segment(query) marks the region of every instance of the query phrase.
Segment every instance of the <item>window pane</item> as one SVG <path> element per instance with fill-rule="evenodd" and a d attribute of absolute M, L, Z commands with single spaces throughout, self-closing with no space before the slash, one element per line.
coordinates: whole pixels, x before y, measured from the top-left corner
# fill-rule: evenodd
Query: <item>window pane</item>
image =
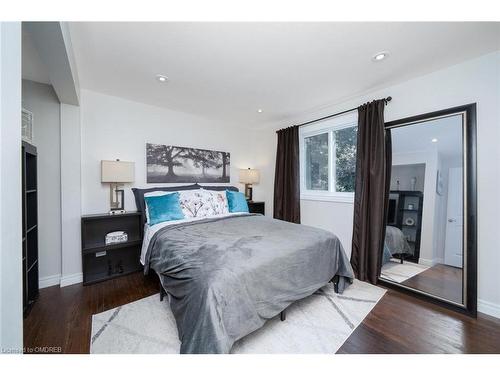
<path fill-rule="evenodd" d="M 305 151 L 306 161 L 305 166 L 306 188 L 308 190 L 323 190 L 328 191 L 328 133 L 325 133 L 305 138 Z"/>
<path fill-rule="evenodd" d="M 336 175 L 335 184 L 337 192 L 354 192 L 355 181 L 356 163 L 357 128 L 358 127 L 351 127 L 343 129 L 334 132 L 335 145 L 336 149 L 335 155 L 336 159 L 335 165 L 336 169 Z"/>

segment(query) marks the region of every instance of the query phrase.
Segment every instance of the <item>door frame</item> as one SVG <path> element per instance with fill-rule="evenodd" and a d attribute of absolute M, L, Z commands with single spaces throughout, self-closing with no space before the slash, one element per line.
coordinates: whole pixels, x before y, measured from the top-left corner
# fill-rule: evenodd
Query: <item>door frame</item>
<path fill-rule="evenodd" d="M 450 218 L 456 215 L 451 215 L 450 194 L 450 189 L 455 189 L 454 185 L 451 181 L 452 170 L 459 170 L 460 174 L 456 174 L 455 177 L 459 177 L 463 180 L 463 167 L 453 167 L 448 170 L 447 196 L 446 223 L 445 233 L 444 256 L 444 264 L 455 267 L 453 258 L 455 256 L 449 252 L 453 250 L 452 249 L 449 244 L 453 239 L 450 232 L 452 226 L 457 224 L 450 222 Z M 463 204 L 461 204 L 461 211 L 459 216 L 461 217 L 461 231 L 463 231 Z M 464 255 L 462 250 L 460 265 L 463 266 L 463 259 Z M 463 198 L 463 191 L 461 195 Z"/>

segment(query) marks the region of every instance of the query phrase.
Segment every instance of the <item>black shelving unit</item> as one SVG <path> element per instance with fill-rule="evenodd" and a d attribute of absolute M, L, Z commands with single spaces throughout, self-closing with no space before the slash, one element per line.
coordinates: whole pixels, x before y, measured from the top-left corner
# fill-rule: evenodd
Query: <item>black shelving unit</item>
<path fill-rule="evenodd" d="M 397 209 L 395 221 L 392 225 L 401 229 L 405 236 L 411 237 L 407 241 L 409 245 L 413 250 L 413 256 L 402 254 L 405 261 L 410 261 L 416 263 L 419 261 L 422 223 L 423 197 L 423 192 L 419 191 L 390 191 L 391 198 L 397 195 Z M 414 222 L 413 226 L 405 224 L 407 218 L 412 218 Z M 413 208 L 408 208 L 410 204 L 413 205 Z M 398 257 L 397 253 L 394 257 Z"/>
<path fill-rule="evenodd" d="M 38 216 L 37 203 L 38 199 L 37 168 L 37 150 L 35 146 L 23 141 L 21 150 L 22 166 L 22 216 L 23 220 L 22 231 L 22 258 L 23 280 L 23 308 L 24 316 L 27 316 L 33 304 L 38 297 L 39 287 L 38 254 Z"/>
<path fill-rule="evenodd" d="M 110 279 L 139 271 L 142 267 L 139 260 L 142 242 L 143 233 L 141 212 L 129 212 L 129 213 L 113 215 L 106 214 L 88 215 L 83 216 L 81 220 L 82 230 L 82 253 L 83 275 L 83 284 L 86 285 Z M 106 234 L 115 231 L 126 231 L 128 238 L 127 242 L 105 245 L 105 239 Z"/>

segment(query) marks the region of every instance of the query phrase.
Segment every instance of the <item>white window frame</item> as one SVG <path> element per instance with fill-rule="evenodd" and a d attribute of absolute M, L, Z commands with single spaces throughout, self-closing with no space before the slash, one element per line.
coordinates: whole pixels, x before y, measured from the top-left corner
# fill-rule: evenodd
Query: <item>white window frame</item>
<path fill-rule="evenodd" d="M 346 114 L 305 126 L 302 126 L 299 130 L 299 139 L 300 179 L 300 187 L 301 191 L 300 198 L 304 200 L 331 201 L 335 202 L 354 203 L 354 192 L 338 192 L 334 191 L 335 185 L 334 177 L 336 164 L 334 159 L 335 153 L 335 145 L 333 141 L 333 132 L 339 130 L 351 127 L 357 126 L 358 115 L 356 111 Z M 328 162 L 329 160 L 328 171 L 328 191 L 314 190 L 310 190 L 306 189 L 305 166 L 306 161 L 305 154 L 305 138 L 326 133 L 328 133 L 329 149 Z"/>

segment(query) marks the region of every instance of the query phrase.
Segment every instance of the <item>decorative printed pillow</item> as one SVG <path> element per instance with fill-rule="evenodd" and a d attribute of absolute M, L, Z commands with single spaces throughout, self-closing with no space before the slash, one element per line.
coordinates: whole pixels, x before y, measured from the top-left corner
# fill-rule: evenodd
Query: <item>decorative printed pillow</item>
<path fill-rule="evenodd" d="M 180 197 L 180 205 L 185 217 L 188 218 L 203 217 L 210 216 L 212 211 L 209 204 L 207 202 L 207 197 L 204 193 L 202 189 L 195 190 L 179 191 Z"/>
<path fill-rule="evenodd" d="M 210 207 L 213 215 L 220 215 L 229 213 L 228 203 L 225 191 L 221 191 L 203 190 L 207 197 L 206 202 Z"/>

